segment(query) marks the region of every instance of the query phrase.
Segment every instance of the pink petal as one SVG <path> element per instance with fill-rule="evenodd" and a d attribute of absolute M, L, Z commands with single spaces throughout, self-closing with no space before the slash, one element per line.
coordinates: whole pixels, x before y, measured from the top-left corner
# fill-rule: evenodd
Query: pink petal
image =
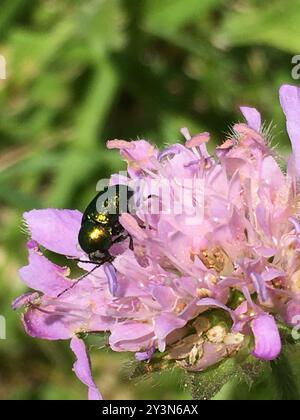
<path fill-rule="evenodd" d="M 183 145 L 181 144 L 175 144 L 161 151 L 158 156 L 158 160 L 161 161 L 165 158 L 179 154 L 185 150 Z"/>
<path fill-rule="evenodd" d="M 109 341 L 111 348 L 115 351 L 140 351 L 144 346 L 146 342 L 150 340 L 150 339 L 153 334 L 153 328 L 150 324 L 140 323 L 141 322 L 129 321 L 131 322 L 120 323 L 115 325 L 111 327 L 111 335 Z"/>
<path fill-rule="evenodd" d="M 144 352 L 137 352 L 135 355 L 137 361 L 147 361 L 151 360 L 151 359 L 155 352 L 155 347 L 151 347 L 150 349 Z"/>
<path fill-rule="evenodd" d="M 290 325 L 294 326 L 298 326 L 300 322 L 300 300 L 294 299 L 288 303 L 286 310 L 286 322 Z"/>
<path fill-rule="evenodd" d="M 133 179 L 140 174 L 142 169 L 146 168 L 150 170 L 156 169 L 155 168 L 152 163 L 152 159 L 157 159 L 158 155 L 158 150 L 151 144 L 145 140 L 141 140 L 129 142 L 122 140 L 112 140 L 107 143 L 107 147 L 110 149 L 116 148 L 121 150 L 121 154 L 128 162 L 128 173 Z"/>
<path fill-rule="evenodd" d="M 71 348 L 76 356 L 77 360 L 74 364 L 74 371 L 77 376 L 81 382 L 88 386 L 88 390 L 89 400 L 104 400 L 100 393 L 92 377 L 91 368 L 91 364 L 90 360 L 84 341 L 75 336 L 71 341 Z"/>
<path fill-rule="evenodd" d="M 233 311 L 225 305 L 222 303 L 214 299 L 210 298 L 203 298 L 197 302 L 197 306 L 202 306 L 206 307 L 206 306 L 210 308 L 213 307 L 222 309 L 229 313 L 235 322 L 235 316 L 234 311 Z"/>
<path fill-rule="evenodd" d="M 300 110 L 300 88 L 295 86 L 287 85 L 283 85 L 280 90 L 280 97 L 281 105 L 286 116 L 287 122 L 287 128 L 289 136 L 291 140 L 292 145 L 293 153 L 295 160 L 298 176 L 300 173 Z"/>
<path fill-rule="evenodd" d="M 228 354 L 227 347 L 223 344 L 216 344 L 208 342 L 205 342 L 203 346 L 203 354 L 199 361 L 193 366 L 189 367 L 189 371 L 195 371 L 200 372 L 205 370 L 214 365 L 215 365 L 225 358 Z"/>
<path fill-rule="evenodd" d="M 256 358 L 265 360 L 270 361 L 276 359 L 280 355 L 281 351 L 281 340 L 278 328 L 275 321 L 273 317 L 269 315 L 264 314 L 260 315 L 252 321 L 251 326 L 253 333 L 255 337 L 255 349 L 253 354 Z"/>
<path fill-rule="evenodd" d="M 57 297 L 60 293 L 69 288 L 72 283 L 70 280 L 66 279 L 69 273 L 69 268 L 63 268 L 53 263 L 32 248 L 29 252 L 29 265 L 20 269 L 19 273 L 22 280 L 31 288 L 42 292 L 50 297 Z"/>
<path fill-rule="evenodd" d="M 33 337 L 49 340 L 62 340 L 69 339 L 79 332 L 91 332 L 106 331 L 110 328 L 112 321 L 110 318 L 102 315 L 104 311 L 104 301 L 103 291 L 95 289 L 88 278 L 86 278 L 59 298 L 50 298 L 45 296 L 36 302 L 32 302 L 29 306 L 30 307 L 25 314 L 23 319 L 25 328 L 28 334 Z"/>
<path fill-rule="evenodd" d="M 258 132 L 260 132 L 261 128 L 261 116 L 259 112 L 254 108 L 245 107 L 241 107 L 240 109 L 247 122 L 248 126 L 254 130 Z"/>
<path fill-rule="evenodd" d="M 23 321 L 24 327 L 28 335 L 35 338 L 39 338 L 52 341 L 59 340 L 64 340 L 69 339 L 73 336 L 75 331 L 72 331 L 71 325 L 63 317 L 56 315 L 47 314 L 38 309 L 32 308 L 25 313 L 23 317 Z"/>
<path fill-rule="evenodd" d="M 177 317 L 177 316 L 171 313 L 164 313 L 156 320 L 155 325 L 155 333 L 158 339 L 159 349 L 162 353 L 165 349 L 166 343 L 166 337 L 172 332 L 177 329 L 184 327 L 186 323 L 186 321 Z"/>
<path fill-rule="evenodd" d="M 172 288 L 166 286 L 160 285 L 154 285 L 151 289 L 151 293 L 153 297 L 159 304 L 164 311 L 171 311 L 174 307 L 176 303 L 176 297 L 172 289 Z"/>
<path fill-rule="evenodd" d="M 33 240 L 37 242 L 49 250 L 66 256 L 79 257 L 82 253 L 79 248 L 78 243 L 78 235 L 81 225 L 82 215 L 79 211 L 65 210 L 47 209 L 45 210 L 33 210 L 25 214 L 24 217 L 25 221 L 29 228 Z"/>
<path fill-rule="evenodd" d="M 268 300 L 269 296 L 266 284 L 266 282 L 262 276 L 259 273 L 253 272 L 250 275 L 250 277 L 253 282 L 255 288 L 262 301 L 265 302 Z"/>
<path fill-rule="evenodd" d="M 265 140 L 261 135 L 260 133 L 255 130 L 249 125 L 241 123 L 242 124 L 235 124 L 234 126 L 234 130 L 239 134 L 246 139 L 250 140 L 251 139 L 253 140 L 261 146 L 264 145 L 265 147 Z M 257 146 L 256 144 L 254 149 L 253 147 L 253 150 L 255 150 Z M 252 144 L 253 146 L 253 142 L 252 140 Z"/>

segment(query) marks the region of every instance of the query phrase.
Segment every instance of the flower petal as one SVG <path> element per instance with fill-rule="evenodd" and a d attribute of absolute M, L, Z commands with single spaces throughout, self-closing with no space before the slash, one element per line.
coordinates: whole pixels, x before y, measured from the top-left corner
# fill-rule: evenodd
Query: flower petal
<path fill-rule="evenodd" d="M 63 268 L 53 263 L 34 249 L 29 249 L 29 265 L 20 269 L 19 272 L 21 279 L 31 288 L 42 292 L 50 297 L 57 297 L 60 293 L 69 288 L 72 282 L 65 277 L 69 274 L 69 268 Z"/>
<path fill-rule="evenodd" d="M 31 308 L 23 315 L 23 321 L 24 327 L 28 335 L 35 338 L 39 338 L 52 341 L 59 340 L 63 340 L 70 339 L 74 334 L 74 333 L 64 318 L 60 316 L 53 314 L 53 315 L 43 312 L 43 309 L 40 310 L 36 308 Z"/>
<path fill-rule="evenodd" d="M 300 88 L 290 85 L 283 85 L 280 90 L 280 97 L 281 105 L 286 116 L 287 122 L 287 128 L 289 136 L 290 137 L 298 175 L 300 174 L 300 117 L 299 119 L 300 111 Z"/>
<path fill-rule="evenodd" d="M 234 322 L 236 320 L 234 312 L 232 310 L 222 303 L 214 299 L 210 298 L 203 298 L 197 302 L 197 306 L 202 306 L 206 307 L 206 306 L 210 308 L 213 307 L 222 309 L 230 314 Z"/>
<path fill-rule="evenodd" d="M 151 144 L 145 140 L 141 140 L 129 142 L 121 140 L 112 140 L 107 143 L 107 147 L 110 149 L 120 149 L 122 156 L 127 160 L 128 164 L 128 172 L 131 177 L 134 178 L 140 174 L 142 169 L 146 168 L 151 170 L 155 168 L 151 162 L 152 158 L 158 158 L 158 150 Z"/>
<path fill-rule="evenodd" d="M 76 333 L 83 332 L 97 332 L 109 330 L 113 320 L 106 316 L 104 308 L 105 296 L 100 288 L 95 290 L 91 278 L 87 277 L 61 296 L 60 298 L 50 298 L 45 296 L 35 301 L 29 303 L 29 308 L 25 314 L 23 320 L 25 328 L 28 334 L 33 337 L 49 340 L 63 340 L 72 338 Z"/>
<path fill-rule="evenodd" d="M 111 263 L 106 263 L 103 265 L 103 269 L 108 281 L 108 285 L 110 293 L 113 297 L 116 297 L 117 296 L 119 287 L 118 280 L 115 268 L 114 267 Z"/>
<path fill-rule="evenodd" d="M 91 364 L 90 360 L 84 341 L 78 338 L 79 337 L 74 337 L 71 341 L 71 348 L 78 360 L 74 364 L 74 371 L 77 376 L 81 382 L 88 386 L 89 392 L 89 400 L 104 400 L 100 393 L 92 377 L 91 368 Z"/>
<path fill-rule="evenodd" d="M 133 351 L 137 352 L 146 347 L 153 335 L 153 327 L 149 324 L 131 321 L 129 322 L 121 323 L 117 324 L 110 329 L 112 333 L 109 340 L 110 345 L 113 351 Z"/>
<path fill-rule="evenodd" d="M 154 355 L 155 351 L 155 347 L 153 346 L 148 350 L 144 352 L 137 352 L 135 355 L 137 361 L 147 361 L 151 360 L 153 355 Z"/>
<path fill-rule="evenodd" d="M 274 319 L 271 315 L 264 314 L 260 315 L 252 321 L 251 326 L 253 333 L 255 337 L 255 349 L 253 354 L 256 358 L 265 360 L 270 361 L 276 359 L 280 354 L 282 345 L 280 336 L 278 328 Z"/>
<path fill-rule="evenodd" d="M 266 282 L 262 276 L 258 273 L 253 272 L 250 276 L 256 290 L 263 302 L 265 302 L 268 300 L 269 296 L 266 284 Z"/>
<path fill-rule="evenodd" d="M 258 132 L 261 130 L 261 116 L 259 112 L 254 108 L 245 107 L 241 107 L 240 109 L 247 122 L 248 126 Z"/>
<path fill-rule="evenodd" d="M 292 326 L 298 326 L 300 322 L 300 300 L 294 299 L 289 302 L 286 309 L 286 316 L 285 318 L 287 323 Z"/>
<path fill-rule="evenodd" d="M 176 304 L 176 296 L 171 288 L 166 286 L 160 285 L 154 285 L 151 289 L 151 293 L 153 297 L 159 304 L 164 311 L 172 311 Z"/>
<path fill-rule="evenodd" d="M 166 343 L 166 337 L 172 332 L 176 329 L 178 329 L 184 327 L 186 323 L 186 321 L 177 317 L 177 316 L 171 313 L 163 313 L 155 322 L 155 333 L 158 339 L 158 347 L 161 352 L 165 351 Z"/>
<path fill-rule="evenodd" d="M 187 367 L 189 371 L 201 372 L 218 363 L 226 357 L 229 353 L 225 344 L 218 344 L 207 342 L 205 342 L 203 346 L 203 354 L 197 363 L 193 366 L 189 366 Z"/>
<path fill-rule="evenodd" d="M 167 157 L 171 157 L 177 154 L 179 154 L 184 150 L 185 150 L 184 146 L 180 144 L 175 144 L 161 151 L 158 156 L 158 159 L 160 162 Z"/>
<path fill-rule="evenodd" d="M 29 228 L 33 240 L 37 242 L 49 250 L 59 254 L 75 257 L 78 257 L 83 254 L 78 245 L 78 235 L 81 225 L 82 215 L 79 211 L 65 210 L 48 209 L 44 210 L 33 210 L 24 214 L 25 221 Z"/>

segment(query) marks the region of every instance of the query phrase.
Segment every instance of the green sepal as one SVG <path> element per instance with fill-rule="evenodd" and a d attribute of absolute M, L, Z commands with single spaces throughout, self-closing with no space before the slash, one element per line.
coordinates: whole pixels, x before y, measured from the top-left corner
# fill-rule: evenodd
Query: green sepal
<path fill-rule="evenodd" d="M 191 373 L 187 373 L 187 379 L 192 398 L 195 400 L 211 400 L 217 395 L 226 384 L 233 381 L 239 383 L 244 383 L 250 388 L 268 365 L 266 363 L 258 360 L 251 356 L 245 357 L 242 353 L 237 356 L 223 361 L 217 365 L 203 372 Z"/>

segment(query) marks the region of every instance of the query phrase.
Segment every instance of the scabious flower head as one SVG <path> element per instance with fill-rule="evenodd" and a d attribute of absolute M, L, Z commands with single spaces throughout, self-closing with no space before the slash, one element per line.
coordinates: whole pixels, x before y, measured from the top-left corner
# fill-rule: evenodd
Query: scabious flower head
<path fill-rule="evenodd" d="M 287 126 L 292 144 L 292 153 L 284 171 L 264 132 L 260 114 L 253 108 L 240 108 L 247 122 L 234 125 L 231 133 L 212 155 L 207 151 L 208 133 L 191 136 L 186 128 L 182 130 L 187 143 L 173 145 L 161 151 L 144 140 L 129 142 L 114 140 L 108 142 L 108 149 L 118 148 L 128 164 L 127 176 L 112 175 L 111 184 L 127 184 L 134 190 L 135 212 L 120 215 L 119 222 L 132 238 L 133 247 L 126 241 L 114 246 L 111 252 L 115 257 L 113 263 L 99 267 L 83 263 L 78 264 L 88 273 L 80 282 L 70 279 L 70 269 L 53 264 L 42 252 L 44 248 L 72 259 L 87 261 L 88 257 L 78 246 L 78 237 L 82 216 L 81 212 L 68 210 L 33 210 L 23 216 L 32 236 L 29 245 L 29 265 L 20 270 L 21 279 L 34 291 L 18 299 L 14 308 L 27 307 L 23 318 L 26 331 L 31 336 L 50 340 L 71 339 L 71 346 L 78 359 L 75 365 L 76 374 L 89 388 L 90 398 L 101 398 L 92 379 L 88 357 L 81 334 L 110 332 L 109 345 L 115 352 L 134 352 L 138 361 L 151 363 L 158 353 L 166 363 L 173 363 L 189 371 L 200 372 L 240 352 L 252 354 L 255 358 L 270 361 L 280 356 L 282 344 L 278 324 L 296 325 L 300 314 L 300 258 L 299 184 L 300 168 L 300 89 L 292 86 L 282 86 L 280 93 L 281 103 L 287 119 Z"/>

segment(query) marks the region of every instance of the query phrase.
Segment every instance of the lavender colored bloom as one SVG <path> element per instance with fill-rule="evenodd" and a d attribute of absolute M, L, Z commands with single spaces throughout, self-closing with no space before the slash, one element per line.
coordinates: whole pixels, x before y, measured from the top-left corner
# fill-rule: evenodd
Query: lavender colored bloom
<path fill-rule="evenodd" d="M 57 266 L 41 252 L 42 247 L 72 259 L 87 259 L 77 242 L 82 216 L 81 212 L 68 210 L 34 210 L 25 214 L 25 221 L 31 234 L 31 240 L 28 246 L 29 264 L 20 270 L 21 280 L 35 292 L 17 299 L 14 305 L 15 310 L 23 305 L 26 309 L 23 319 L 25 329 L 31 336 L 51 340 L 69 340 L 78 360 L 74 368 L 77 375 L 88 387 L 90 398 L 101 398 L 91 377 L 90 366 L 84 343 L 77 337 L 81 334 L 110 332 L 109 345 L 114 352 L 134 352 L 137 360 L 151 363 L 159 352 L 163 352 L 162 358 L 190 371 L 202 371 L 241 351 L 266 361 L 275 360 L 281 354 L 281 339 L 276 320 L 293 327 L 300 314 L 300 223 L 299 218 L 300 116 L 300 89 L 292 86 L 283 86 L 280 91 L 280 100 L 287 119 L 287 128 L 293 145 L 286 174 L 281 170 L 264 135 L 259 112 L 252 108 L 240 108 L 247 122 L 234 125 L 233 131 L 212 157 L 205 146 L 209 139 L 208 133 L 191 136 L 187 129 L 181 130 L 186 139 L 185 145 L 175 145 L 161 151 L 144 140 L 129 142 L 115 140 L 108 142 L 108 149 L 118 148 L 128 164 L 128 178 L 112 175 L 112 184 L 120 181 L 136 188 L 140 206 L 134 214 L 122 214 L 119 221 L 133 239 L 133 249 L 129 249 L 128 240 L 113 248 L 114 261 L 89 272 L 91 264 L 79 264 L 87 273 L 83 279 L 73 285 L 68 268 Z M 164 203 L 163 188 L 166 183 L 169 187 L 168 202 Z M 212 324 L 209 317 L 221 314 L 220 322 Z M 148 192 L 154 182 L 156 189 L 155 195 Z M 203 191 L 199 197 L 199 182 Z M 146 189 L 139 188 L 141 181 Z M 237 293 L 240 300 L 233 299 Z"/>
<path fill-rule="evenodd" d="M 88 387 L 89 393 L 89 400 L 101 400 L 103 399 L 94 382 L 91 372 L 91 365 L 89 357 L 84 342 L 78 338 L 74 337 L 71 342 L 71 348 L 76 356 L 77 360 L 74 365 L 74 371 L 79 379 Z"/>

